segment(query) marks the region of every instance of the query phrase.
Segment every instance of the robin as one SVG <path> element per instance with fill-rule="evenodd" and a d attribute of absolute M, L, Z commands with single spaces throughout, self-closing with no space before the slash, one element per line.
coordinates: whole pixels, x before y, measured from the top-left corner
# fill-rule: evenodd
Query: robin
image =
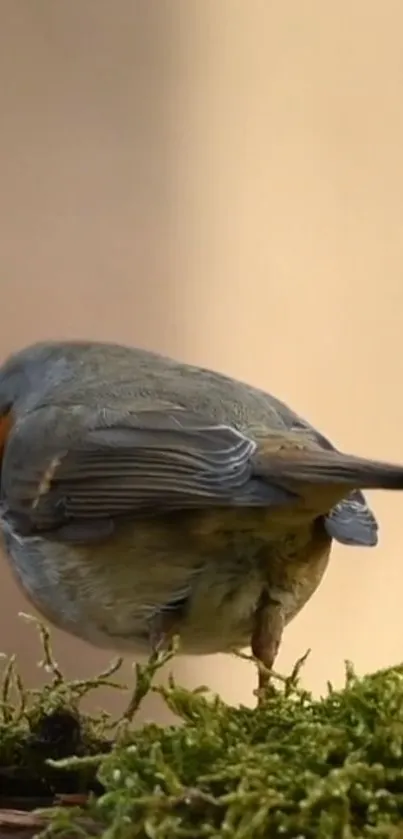
<path fill-rule="evenodd" d="M 225 652 L 251 645 L 255 655 L 269 671 L 273 666 L 284 628 L 315 593 L 328 564 L 332 540 L 351 545 L 376 545 L 377 523 L 360 489 L 403 489 L 403 467 L 343 454 L 283 403 L 261 390 L 206 369 L 195 367 L 140 349 L 95 342 L 47 342 L 28 347 L 10 357 L 0 370 L 1 529 L 10 564 L 22 588 L 38 610 L 55 625 L 95 645 L 143 654 L 179 633 L 182 652 L 191 655 Z"/>

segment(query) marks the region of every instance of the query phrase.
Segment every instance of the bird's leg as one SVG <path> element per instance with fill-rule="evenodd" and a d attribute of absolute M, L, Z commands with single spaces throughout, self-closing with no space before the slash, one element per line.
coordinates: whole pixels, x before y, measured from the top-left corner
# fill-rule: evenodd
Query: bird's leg
<path fill-rule="evenodd" d="M 175 633 L 176 623 L 174 614 L 172 613 L 160 611 L 155 615 L 150 623 L 150 641 L 152 653 L 156 654 L 165 650 Z"/>
<path fill-rule="evenodd" d="M 151 656 L 148 663 L 150 666 L 157 665 L 156 669 L 164 663 L 164 653 L 167 653 L 167 661 L 171 651 L 169 648 L 175 634 L 178 625 L 173 612 L 165 611 L 157 611 L 148 621 L 148 630 L 147 634 L 151 649 Z M 140 703 L 144 697 L 143 688 L 137 681 L 133 690 L 130 700 L 122 717 L 123 727 L 128 723 L 131 723 Z"/>
<path fill-rule="evenodd" d="M 162 651 L 167 648 L 175 635 L 180 635 L 180 630 L 188 608 L 189 598 L 189 592 L 186 590 L 170 600 L 164 605 L 154 611 L 148 622 L 149 628 L 149 636 L 152 652 L 157 653 Z"/>
<path fill-rule="evenodd" d="M 278 602 L 270 600 L 269 593 L 264 590 L 259 601 L 255 614 L 255 622 L 251 641 L 252 653 L 265 668 L 259 669 L 258 692 L 258 701 L 261 702 L 270 680 L 270 674 L 266 671 L 271 671 L 278 653 L 282 637 L 284 626 L 284 614 L 282 605 Z"/>

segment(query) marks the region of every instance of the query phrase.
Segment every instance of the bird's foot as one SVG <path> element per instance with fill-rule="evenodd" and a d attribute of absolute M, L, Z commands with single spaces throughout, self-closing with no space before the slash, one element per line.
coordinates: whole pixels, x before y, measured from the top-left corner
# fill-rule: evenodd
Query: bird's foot
<path fill-rule="evenodd" d="M 150 629 L 149 636 L 152 655 L 157 655 L 166 651 L 169 647 L 177 631 L 177 623 L 171 615 L 159 612 L 158 614 L 153 617 L 150 623 Z"/>

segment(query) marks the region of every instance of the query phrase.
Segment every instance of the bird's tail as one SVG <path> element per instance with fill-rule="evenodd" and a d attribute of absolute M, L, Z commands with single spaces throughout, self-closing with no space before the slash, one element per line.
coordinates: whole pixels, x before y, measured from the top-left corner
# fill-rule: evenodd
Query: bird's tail
<path fill-rule="evenodd" d="M 394 464 L 348 455 L 332 450 L 290 447 L 281 450 L 273 451 L 262 449 L 258 452 L 254 468 L 255 474 L 267 481 L 285 488 L 303 498 L 315 502 L 315 509 L 327 510 L 355 489 L 403 490 L 403 465 Z"/>

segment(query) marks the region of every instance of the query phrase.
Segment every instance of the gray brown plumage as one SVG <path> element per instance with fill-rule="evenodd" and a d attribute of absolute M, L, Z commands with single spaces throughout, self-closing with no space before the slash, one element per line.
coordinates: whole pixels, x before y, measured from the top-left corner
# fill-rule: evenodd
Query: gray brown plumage
<path fill-rule="evenodd" d="M 9 358 L 0 370 L 1 528 L 11 566 L 29 598 L 46 617 L 69 632 L 101 646 L 142 652 L 173 631 L 180 633 L 183 653 L 208 654 L 251 645 L 268 668 L 272 666 L 284 627 L 300 610 L 319 585 L 328 562 L 332 538 L 350 545 L 375 545 L 378 525 L 361 492 L 362 488 L 403 489 L 403 467 L 345 455 L 280 401 L 258 389 L 213 372 L 183 364 L 142 350 L 92 342 L 62 342 L 33 345 Z"/>

